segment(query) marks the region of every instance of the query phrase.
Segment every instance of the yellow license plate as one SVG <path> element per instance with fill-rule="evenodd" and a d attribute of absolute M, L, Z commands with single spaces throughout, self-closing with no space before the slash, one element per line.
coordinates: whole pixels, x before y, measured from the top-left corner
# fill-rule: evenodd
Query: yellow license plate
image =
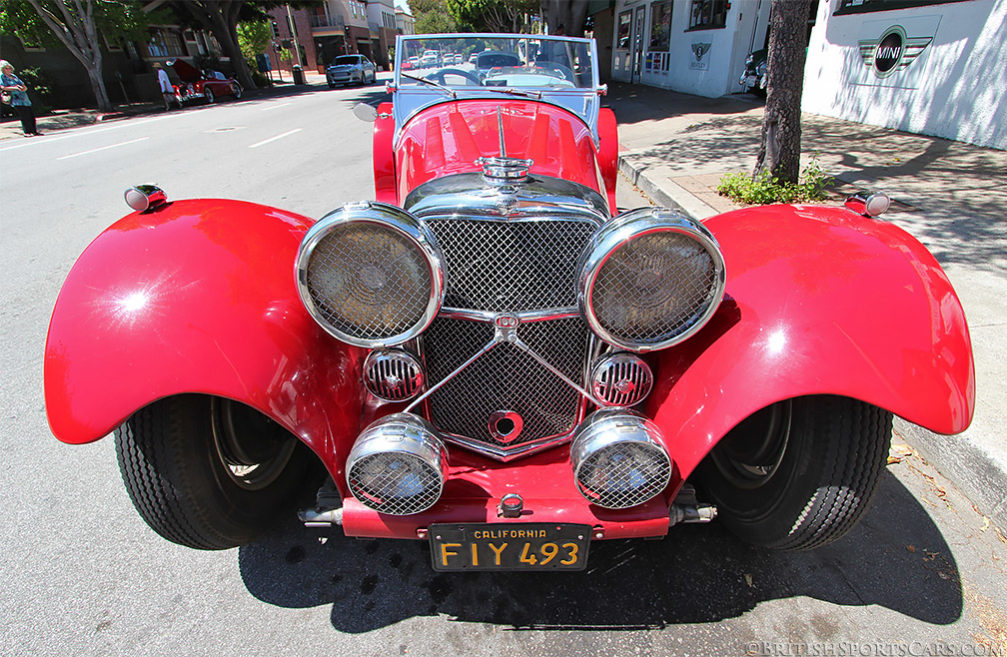
<path fill-rule="evenodd" d="M 438 524 L 429 526 L 429 536 L 433 569 L 439 571 L 495 570 L 505 571 L 524 570 L 581 570 L 586 567 L 591 531 L 590 525 L 533 523 L 478 523 L 474 524 Z"/>

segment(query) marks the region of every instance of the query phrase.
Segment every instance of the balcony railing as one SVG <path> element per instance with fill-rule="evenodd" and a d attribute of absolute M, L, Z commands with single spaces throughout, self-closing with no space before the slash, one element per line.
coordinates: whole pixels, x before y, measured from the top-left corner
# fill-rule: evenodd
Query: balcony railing
<path fill-rule="evenodd" d="M 345 21 L 339 17 L 335 17 L 329 18 L 325 16 L 310 16 L 310 24 L 312 28 L 331 27 L 339 28 L 341 29 L 345 27 Z"/>

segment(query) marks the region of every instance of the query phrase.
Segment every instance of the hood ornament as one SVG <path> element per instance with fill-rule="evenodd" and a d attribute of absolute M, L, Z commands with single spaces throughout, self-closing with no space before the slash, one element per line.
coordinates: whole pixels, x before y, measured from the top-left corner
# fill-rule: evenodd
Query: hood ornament
<path fill-rule="evenodd" d="M 475 165 L 481 165 L 484 179 L 490 184 L 508 184 L 527 180 L 530 168 L 534 160 L 508 157 L 506 152 L 505 137 L 501 110 L 498 106 L 497 111 L 500 157 L 480 157 L 475 161 Z"/>

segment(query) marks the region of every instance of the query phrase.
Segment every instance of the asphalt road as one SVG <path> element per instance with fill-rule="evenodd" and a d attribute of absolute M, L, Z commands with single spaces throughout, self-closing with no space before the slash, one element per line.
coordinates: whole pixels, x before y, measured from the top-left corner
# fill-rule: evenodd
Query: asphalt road
<path fill-rule="evenodd" d="M 272 204 L 313 217 L 371 194 L 370 125 L 357 121 L 349 110 L 358 99 L 377 100 L 383 93 L 376 88 L 329 91 L 321 87 L 285 97 L 243 100 L 0 144 L 0 205 L 3 321 L 0 325 L 2 413 L 0 424 L 0 655 L 381 655 L 813 655 L 1007 655 L 1007 541 L 935 470 L 912 453 L 888 468 L 873 507 L 859 527 L 839 542 L 811 553 L 778 553 L 749 548 L 715 524 L 675 528 L 666 540 L 595 543 L 587 573 L 558 575 L 431 573 L 424 543 L 346 540 L 338 531 L 307 530 L 292 518 L 260 541 L 238 550 L 199 553 L 160 540 L 136 515 L 121 483 L 110 439 L 79 447 L 59 444 L 47 430 L 42 395 L 42 355 L 47 322 L 61 282 L 86 243 L 127 211 L 121 192 L 138 183 L 157 182 L 172 199 L 221 196 Z M 621 207 L 646 203 L 622 178 Z"/>

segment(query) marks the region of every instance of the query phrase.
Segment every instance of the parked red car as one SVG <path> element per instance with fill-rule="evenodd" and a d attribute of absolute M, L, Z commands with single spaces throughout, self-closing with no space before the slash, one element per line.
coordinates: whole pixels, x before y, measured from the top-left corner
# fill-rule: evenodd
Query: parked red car
<path fill-rule="evenodd" d="M 45 354 L 46 406 L 51 429 L 65 443 L 87 443 L 112 432 L 125 486 L 143 520 L 168 540 L 196 548 L 225 548 L 253 541 L 297 490 L 310 463 L 322 464 L 329 478 L 301 518 L 306 524 L 340 526 L 347 536 L 427 540 L 437 570 L 583 569 L 594 541 L 665 536 L 678 523 L 717 520 L 750 543 L 778 548 L 812 548 L 842 537 L 865 511 L 885 465 L 893 414 L 947 435 L 965 430 L 973 414 L 975 376 L 968 328 L 957 295 L 935 259 L 912 235 L 876 218 L 888 205 L 881 195 L 851 197 L 845 207 L 777 205 L 736 210 L 699 223 L 669 209 L 649 207 L 618 213 L 615 204 L 618 142 L 615 115 L 604 107 L 593 40 L 508 35 L 410 35 L 397 38 L 393 101 L 368 112 L 374 120 L 375 199 L 346 204 L 318 220 L 244 201 L 167 199 L 157 187 L 131 188 L 126 200 L 135 210 L 94 240 L 72 269 L 54 307 Z M 470 64 L 403 74 L 403 62 L 427 51 L 471 52 L 479 47 L 512 55 L 486 85 Z"/>
<path fill-rule="evenodd" d="M 212 71 L 205 74 L 183 60 L 175 59 L 166 61 L 167 66 L 171 66 L 182 82 L 178 85 L 174 85 L 176 99 L 180 105 L 195 100 L 202 100 L 211 105 L 218 97 L 233 96 L 236 100 L 242 97 L 243 89 L 236 79 L 227 77 L 220 73 Z"/>

